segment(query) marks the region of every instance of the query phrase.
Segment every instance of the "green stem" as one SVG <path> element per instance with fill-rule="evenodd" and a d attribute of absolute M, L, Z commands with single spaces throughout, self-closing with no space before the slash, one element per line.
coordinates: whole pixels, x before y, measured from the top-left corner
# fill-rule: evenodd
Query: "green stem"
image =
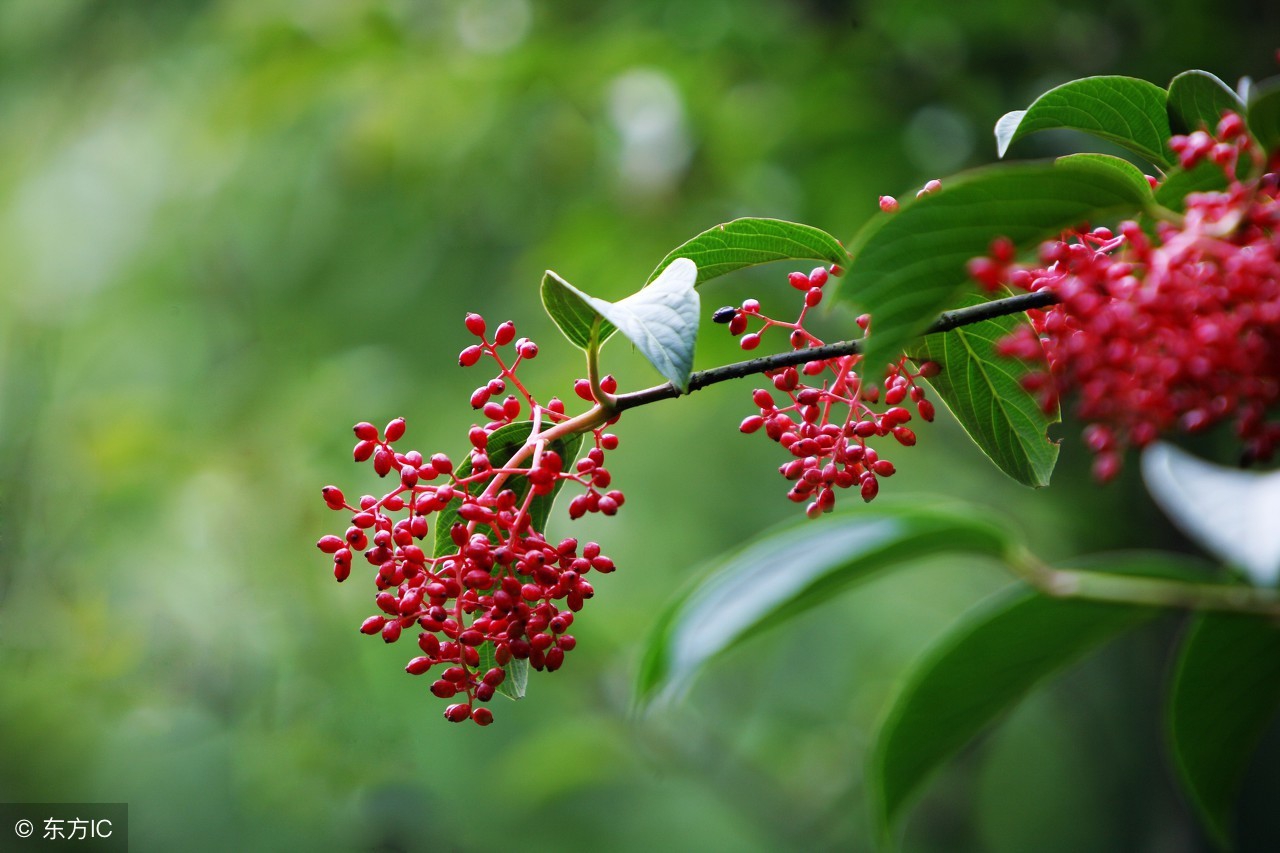
<path fill-rule="evenodd" d="M 603 318 L 597 315 L 592 327 L 589 345 L 586 350 L 588 377 L 593 395 L 600 405 L 611 410 L 615 410 L 617 405 L 617 398 L 602 388 L 599 364 L 599 352 L 601 348 L 599 334 Z"/>
<path fill-rule="evenodd" d="M 1273 590 L 1240 585 L 1194 583 L 1161 578 L 1138 577 L 1052 568 L 1024 549 L 1020 549 L 1006 560 L 1006 565 L 1014 574 L 1047 596 L 1156 607 L 1256 614 L 1280 619 L 1280 594 Z"/>
<path fill-rule="evenodd" d="M 1152 201 L 1144 206 L 1143 212 L 1154 220 L 1172 223 L 1180 228 L 1185 226 L 1185 216 L 1169 208 Z"/>

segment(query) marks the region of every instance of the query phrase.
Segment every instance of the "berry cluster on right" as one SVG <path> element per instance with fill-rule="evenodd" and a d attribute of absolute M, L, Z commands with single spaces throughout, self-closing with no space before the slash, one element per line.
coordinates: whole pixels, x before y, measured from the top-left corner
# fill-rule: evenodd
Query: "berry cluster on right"
<path fill-rule="evenodd" d="M 1170 146 L 1185 170 L 1209 161 L 1224 171 L 1227 186 L 1222 191 L 1189 193 L 1181 216 L 1170 214 L 1147 230 L 1132 220 L 1111 229 L 1076 230 L 1040 247 L 1038 266 L 1018 266 L 1008 240 L 994 241 L 989 256 L 972 259 L 968 271 L 982 286 L 1053 292 L 1059 303 L 1029 314 L 1033 324 L 1001 343 L 1001 353 L 1045 365 L 1024 381 L 1047 409 L 1055 407 L 1060 396 L 1073 395 L 1076 415 L 1087 423 L 1083 439 L 1094 454 L 1093 475 L 1104 483 L 1119 474 L 1125 448 L 1142 448 L 1169 431 L 1197 432 L 1230 421 L 1241 443 L 1243 463 L 1269 460 L 1280 443 L 1280 424 L 1272 411 L 1280 399 L 1280 183 L 1276 162 L 1267 164 L 1237 114 L 1226 113 L 1212 135 L 1203 130 L 1170 139 Z"/>

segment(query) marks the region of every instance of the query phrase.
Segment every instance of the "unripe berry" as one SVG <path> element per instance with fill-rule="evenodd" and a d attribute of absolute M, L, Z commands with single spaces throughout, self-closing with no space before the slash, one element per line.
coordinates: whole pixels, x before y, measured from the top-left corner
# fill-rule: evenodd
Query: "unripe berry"
<path fill-rule="evenodd" d="M 401 417 L 395 419 L 388 423 L 384 432 L 387 443 L 399 440 L 404 434 L 405 430 L 405 419 Z"/>
<path fill-rule="evenodd" d="M 749 351 L 755 349 L 760 344 L 760 336 L 755 333 L 750 333 L 743 336 L 740 340 L 740 345 L 741 349 Z"/>
<path fill-rule="evenodd" d="M 808 276 L 801 272 L 791 272 L 788 276 L 788 280 L 791 286 L 799 290 L 808 290 L 811 285 Z"/>
<path fill-rule="evenodd" d="M 512 341 L 515 336 L 515 324 L 511 321 L 505 321 L 497 327 L 494 338 L 495 342 L 498 346 L 504 346 Z"/>
<path fill-rule="evenodd" d="M 468 367 L 475 365 L 480 359 L 483 353 L 482 347 L 478 345 L 472 345 L 463 349 L 459 355 L 459 366 Z"/>
<path fill-rule="evenodd" d="M 465 326 L 470 333 L 478 337 L 483 337 L 486 330 L 486 323 L 484 319 L 481 315 L 474 313 L 468 313 L 465 318 Z"/>

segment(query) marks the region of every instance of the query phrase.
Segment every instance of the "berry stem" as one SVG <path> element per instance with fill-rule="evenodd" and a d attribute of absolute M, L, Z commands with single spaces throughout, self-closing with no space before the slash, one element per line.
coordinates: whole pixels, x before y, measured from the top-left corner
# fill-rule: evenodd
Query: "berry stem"
<path fill-rule="evenodd" d="M 858 353 L 861 349 L 861 340 L 849 340 L 762 357 L 691 373 L 688 392 L 696 391 L 714 384 L 785 367 L 800 365 L 810 361 L 833 358 Z M 925 330 L 925 334 L 946 332 L 964 326 L 1037 308 L 1042 308 L 1059 302 L 1057 296 L 1046 290 L 1012 296 L 964 308 L 943 312 L 934 323 Z M 615 396 L 613 406 L 614 414 L 643 405 L 680 396 L 681 392 L 669 383 Z"/>

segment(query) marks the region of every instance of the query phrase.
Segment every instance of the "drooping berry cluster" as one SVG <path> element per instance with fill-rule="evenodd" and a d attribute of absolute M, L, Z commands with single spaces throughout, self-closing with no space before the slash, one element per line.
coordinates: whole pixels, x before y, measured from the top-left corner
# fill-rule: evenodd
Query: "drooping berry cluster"
<path fill-rule="evenodd" d="M 1171 139 L 1170 146 L 1187 170 L 1207 160 L 1223 169 L 1228 183 L 1224 191 L 1187 194 L 1184 215 L 1157 222 L 1153 235 L 1134 222 L 1123 222 L 1114 233 L 1105 227 L 1073 232 L 1040 247 L 1038 266 L 1018 267 L 1008 240 L 996 240 L 989 256 L 970 261 L 970 273 L 988 289 L 1005 284 L 1030 291 L 1050 290 L 1061 302 L 1044 310 L 1029 312 L 1033 325 L 1001 343 L 1002 353 L 1048 366 L 1025 381 L 1047 408 L 1055 407 L 1059 395 L 1074 394 L 1077 415 L 1088 423 L 1083 438 L 1095 455 L 1093 474 L 1104 483 L 1119 472 L 1125 447 L 1142 447 L 1173 430 L 1196 432 L 1232 420 L 1246 461 L 1268 459 L 1280 442 L 1280 424 L 1272 413 L 1280 397 L 1280 182 L 1266 166 L 1238 115 L 1227 113 L 1211 135 L 1204 130 Z"/>
<path fill-rule="evenodd" d="M 359 630 L 393 644 L 416 625 L 419 654 L 407 662 L 406 671 L 416 676 L 441 668 L 430 692 L 443 699 L 458 698 L 444 710 L 447 720 L 491 724 L 493 713 L 481 704 L 491 699 L 508 676 L 508 665 L 522 660 L 537 670 L 556 671 L 577 642 L 567 631 L 593 590 L 587 574 L 613 572 L 614 564 L 593 541 L 580 545 L 576 539 L 548 540 L 542 528 L 556 491 L 567 481 L 586 488 L 570 505 L 574 518 L 590 510 L 612 515 L 625 499 L 620 491 L 598 492 L 610 483 L 603 454 L 618 443 L 599 420 L 570 419 L 558 398 L 540 406 L 515 375 L 520 362 L 536 357 L 537 345 L 524 337 L 514 343 L 515 358 L 508 365 L 501 350 L 514 341 L 515 325 L 503 322 L 489 341 L 484 319 L 474 313 L 466 317 L 466 328 L 480 340 L 460 353 L 460 364 L 471 367 L 487 356 L 498 365 L 498 375 L 475 391 L 470 402 L 490 420 L 469 430 L 470 453 L 460 465 L 441 452 L 428 457 L 415 450 L 399 451 L 393 446 L 405 433 L 404 418 L 393 419 L 381 432 L 369 422 L 356 424 L 355 461 L 371 461 L 379 477 L 394 477 L 393 486 L 380 497 L 365 495 L 352 505 L 337 487 L 327 486 L 322 493 L 329 508 L 352 515 L 343 535 L 326 535 L 316 544 L 333 558 L 334 577 L 340 582 L 349 577 L 356 552 L 374 569 L 378 613 L 365 620 Z M 580 433 L 590 434 L 595 444 L 573 467 L 560 453 Z M 527 408 L 531 422 L 516 422 Z M 497 400 L 510 387 L 516 392 Z"/>
<path fill-rule="evenodd" d="M 916 435 L 906 424 L 913 416 L 902 404 L 909 398 L 923 420 L 932 421 L 935 411 L 915 379 L 936 374 L 939 365 L 928 361 L 913 373 L 906 358 L 889 368 L 881 384 L 869 381 L 857 371 L 862 356 L 856 354 L 811 360 L 798 368 L 790 366 L 765 372 L 775 389 L 755 388 L 752 398 L 760 413 L 743 419 L 739 430 L 747 434 L 761 430 L 795 457 L 778 468 L 783 477 L 794 484 L 786 495 L 792 502 L 808 502 L 805 513 L 812 518 L 835 508 L 836 490 L 857 486 L 863 499 L 870 502 L 879 492 L 879 478 L 895 474 L 895 466 L 866 443 L 870 438 L 891 436 L 904 447 L 916 444 Z M 762 335 L 771 328 L 787 329 L 792 350 L 808 349 L 825 343 L 803 326 L 808 311 L 822 302 L 824 285 L 839 269 L 818 267 L 810 273 L 791 272 L 787 281 L 804 294 L 802 307 L 795 322 L 778 321 L 761 313 L 758 300 L 748 299 L 739 307 L 728 306 L 715 312 L 714 321 L 727 324 L 744 350 L 753 350 L 760 345 Z M 864 332 L 871 319 L 865 314 L 856 321 Z M 761 324 L 753 333 L 746 330 L 757 320 Z M 883 393 L 883 410 L 876 410 Z"/>

